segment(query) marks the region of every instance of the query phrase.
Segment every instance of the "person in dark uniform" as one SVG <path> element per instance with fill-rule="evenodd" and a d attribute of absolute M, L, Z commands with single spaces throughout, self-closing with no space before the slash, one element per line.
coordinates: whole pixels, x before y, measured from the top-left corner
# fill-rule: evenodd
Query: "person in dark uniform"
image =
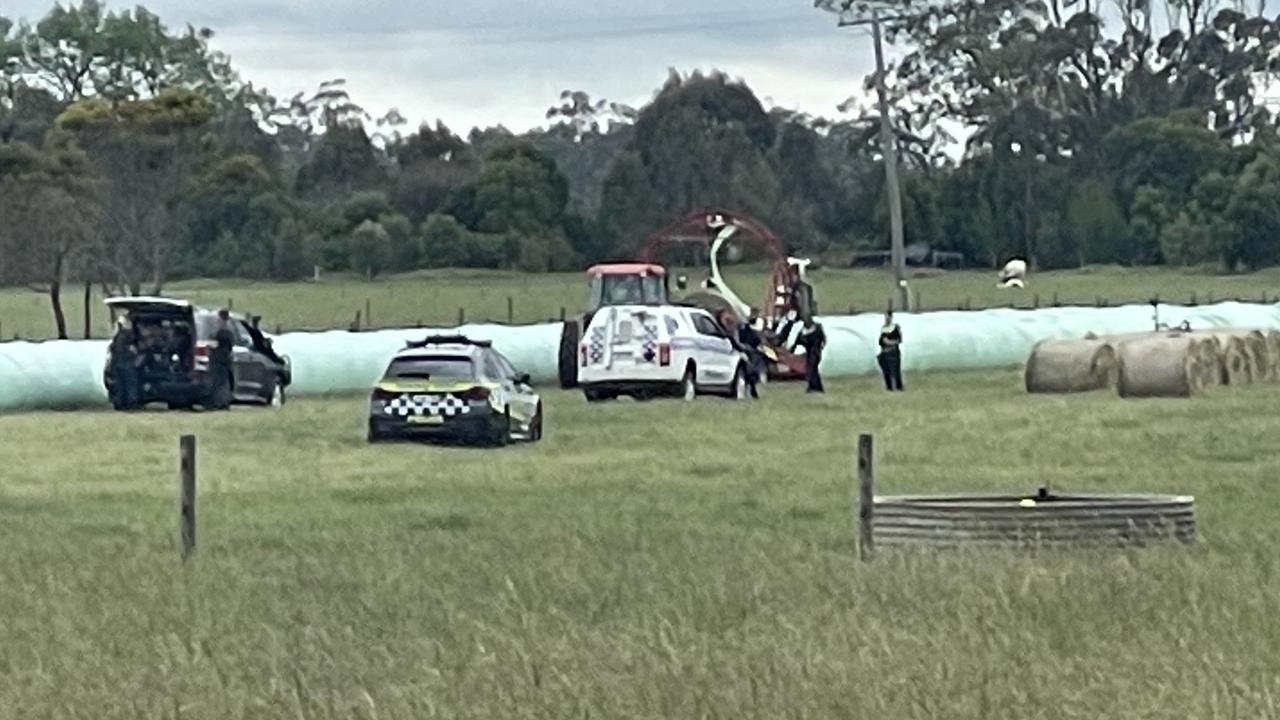
<path fill-rule="evenodd" d="M 115 408 L 121 410 L 135 409 L 140 403 L 139 372 L 139 357 L 133 336 L 132 325 L 126 317 L 121 317 L 110 344 L 112 381 L 112 400 Z"/>
<path fill-rule="evenodd" d="M 749 360 L 752 377 L 752 397 L 758 397 L 757 385 L 760 379 L 767 370 L 765 358 L 761 348 L 764 341 L 755 326 L 759 319 L 758 311 L 753 308 L 746 323 L 742 324 L 738 329 L 738 341 Z"/>
<path fill-rule="evenodd" d="M 235 335 L 231 328 L 230 314 L 226 308 L 218 311 L 217 329 L 213 337 L 214 344 L 211 349 L 209 361 L 210 395 L 214 407 L 221 409 L 229 406 L 231 390 L 232 352 L 235 342 Z"/>
<path fill-rule="evenodd" d="M 759 398 L 757 385 L 760 377 L 751 354 L 752 350 L 741 341 L 742 325 L 738 324 L 736 320 L 730 312 L 725 311 L 718 318 L 718 323 L 725 333 L 726 337 L 735 351 L 741 353 L 747 357 L 746 372 L 744 378 L 750 396 L 754 399 Z"/>
<path fill-rule="evenodd" d="M 799 337 L 799 343 L 805 350 L 806 366 L 807 392 L 812 393 L 824 393 L 825 391 L 820 374 L 819 367 L 826 344 L 826 338 L 822 325 L 810 316 L 805 322 Z"/>
<path fill-rule="evenodd" d="M 885 322 L 879 337 L 880 352 L 878 358 L 879 365 L 888 391 L 904 391 L 901 370 L 901 355 L 900 348 L 902 341 L 901 327 L 894 321 L 893 313 L 890 311 L 885 313 Z"/>

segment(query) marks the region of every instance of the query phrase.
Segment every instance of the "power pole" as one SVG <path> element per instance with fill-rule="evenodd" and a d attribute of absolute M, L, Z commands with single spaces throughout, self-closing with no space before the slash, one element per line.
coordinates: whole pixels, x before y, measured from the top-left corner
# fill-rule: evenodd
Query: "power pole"
<path fill-rule="evenodd" d="M 909 310 L 909 291 L 905 273 L 905 259 L 904 236 L 896 141 L 889 113 L 882 35 L 878 9 L 872 4 L 870 20 L 840 20 L 840 27 L 867 24 L 871 25 L 876 65 L 875 82 L 880 120 L 879 138 L 885 167 L 886 188 L 890 219 L 891 243 L 891 261 L 893 266 L 895 307 L 903 311 Z"/>

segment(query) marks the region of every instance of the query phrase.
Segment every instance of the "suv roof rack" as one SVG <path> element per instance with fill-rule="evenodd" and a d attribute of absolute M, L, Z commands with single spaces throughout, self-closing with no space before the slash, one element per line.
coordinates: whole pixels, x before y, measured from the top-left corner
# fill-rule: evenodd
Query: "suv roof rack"
<path fill-rule="evenodd" d="M 420 341 L 408 341 L 405 348 L 423 348 L 432 345 L 454 344 L 457 345 L 468 345 L 485 348 L 491 347 L 491 341 L 485 340 L 473 340 L 463 335 L 432 335 Z"/>

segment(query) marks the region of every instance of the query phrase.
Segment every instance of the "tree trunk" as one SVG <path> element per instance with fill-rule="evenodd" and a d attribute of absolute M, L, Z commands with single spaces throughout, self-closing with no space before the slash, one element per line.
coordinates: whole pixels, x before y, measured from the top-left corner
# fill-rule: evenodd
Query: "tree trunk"
<path fill-rule="evenodd" d="M 1033 194 L 1034 166 L 1032 162 L 1028 167 L 1025 181 L 1024 212 L 1024 239 L 1026 258 L 1029 269 L 1037 269 L 1037 264 L 1035 256 L 1034 225 L 1034 199 Z"/>
<path fill-rule="evenodd" d="M 84 339 L 91 339 L 91 324 L 92 314 L 91 310 L 92 294 L 92 282 L 87 280 L 84 283 L 84 294 L 83 298 L 84 302 L 83 309 L 84 331 Z"/>
<path fill-rule="evenodd" d="M 68 338 L 67 326 L 64 312 L 61 301 L 61 279 L 56 279 L 50 284 L 49 295 L 56 326 L 58 339 L 64 340 Z"/>

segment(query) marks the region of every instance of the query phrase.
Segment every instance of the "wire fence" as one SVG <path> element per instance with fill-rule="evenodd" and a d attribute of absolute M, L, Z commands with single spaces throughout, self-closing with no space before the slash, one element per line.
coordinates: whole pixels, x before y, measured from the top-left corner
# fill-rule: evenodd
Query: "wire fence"
<path fill-rule="evenodd" d="M 366 298 L 362 307 L 356 308 L 351 317 L 317 325 L 276 323 L 264 316 L 260 325 L 262 331 L 274 334 L 343 331 L 356 333 L 388 329 L 421 328 L 441 328 L 476 323 L 518 326 L 562 321 L 580 316 L 580 310 L 562 306 L 555 312 L 524 312 L 514 296 L 507 296 L 505 312 L 494 312 L 492 306 L 478 313 L 459 306 L 455 312 L 437 306 L 430 308 L 429 318 L 405 322 L 403 312 L 388 322 L 374 322 L 372 299 Z M 996 309 L 1032 310 L 1067 307 L 1103 308 L 1127 305 L 1155 303 L 1195 307 L 1229 301 L 1268 305 L 1280 302 L 1280 291 L 1272 292 L 1264 291 L 1253 297 L 1193 291 L 1183 295 L 1170 295 L 1105 297 L 1100 295 L 1089 298 L 1052 293 L 1011 292 L 1007 301 L 997 302 L 982 297 L 975 302 L 972 296 L 931 303 L 929 295 L 917 289 L 912 292 L 910 313 L 969 311 L 975 312 Z M 98 324 L 80 322 L 68 315 L 69 339 L 108 339 L 111 325 L 98 316 Z M 819 306 L 820 314 L 838 313 L 852 315 L 882 312 L 887 309 L 899 310 L 890 296 L 879 306 L 851 304 L 845 307 Z M 6 330 L 4 317 L 0 315 L 0 344 L 16 342 L 42 342 L 56 339 L 49 336 L 30 335 Z M 226 307 L 235 309 L 235 298 L 227 298 Z"/>

